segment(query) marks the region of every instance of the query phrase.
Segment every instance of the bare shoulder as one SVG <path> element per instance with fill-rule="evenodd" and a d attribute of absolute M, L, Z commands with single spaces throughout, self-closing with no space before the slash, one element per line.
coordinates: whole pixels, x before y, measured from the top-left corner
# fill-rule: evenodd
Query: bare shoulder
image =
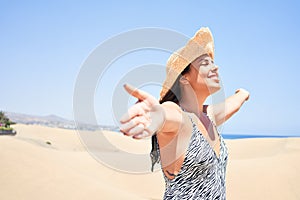
<path fill-rule="evenodd" d="M 164 102 L 162 105 L 164 109 L 165 113 L 165 122 L 162 129 L 157 133 L 161 135 L 166 135 L 169 137 L 173 137 L 177 136 L 177 135 L 185 132 L 192 128 L 191 117 L 193 118 L 196 116 L 192 116 L 195 114 L 184 112 L 176 103 L 172 102 Z"/>
<path fill-rule="evenodd" d="M 180 123 L 176 124 L 171 124 L 172 128 L 169 129 L 173 131 L 161 131 L 157 133 L 160 148 L 161 147 L 163 147 L 167 145 L 171 145 L 174 152 L 181 151 L 187 148 L 188 145 L 192 134 L 193 126 L 192 119 L 193 121 L 197 120 L 197 118 L 193 113 L 181 112 Z M 174 127 L 178 127 L 176 128 L 174 130 Z"/>

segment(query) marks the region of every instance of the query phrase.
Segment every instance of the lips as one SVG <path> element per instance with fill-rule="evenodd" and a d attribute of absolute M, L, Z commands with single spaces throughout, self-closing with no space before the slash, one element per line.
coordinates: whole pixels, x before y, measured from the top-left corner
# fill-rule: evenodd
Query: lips
<path fill-rule="evenodd" d="M 218 79 L 218 75 L 216 74 L 212 74 L 208 76 L 208 78 L 217 77 Z"/>
<path fill-rule="evenodd" d="M 211 74 L 207 77 L 209 78 L 217 81 L 218 83 L 219 81 L 218 74 L 214 73 L 212 74 Z"/>

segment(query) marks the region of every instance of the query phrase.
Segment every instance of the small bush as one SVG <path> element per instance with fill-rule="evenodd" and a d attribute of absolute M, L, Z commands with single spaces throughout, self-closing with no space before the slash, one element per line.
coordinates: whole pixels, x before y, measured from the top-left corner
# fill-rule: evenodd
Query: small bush
<path fill-rule="evenodd" d="M 0 130 L 5 130 L 10 131 L 8 130 L 12 130 L 14 129 L 10 127 L 6 128 L 8 127 L 2 127 L 1 125 Z"/>

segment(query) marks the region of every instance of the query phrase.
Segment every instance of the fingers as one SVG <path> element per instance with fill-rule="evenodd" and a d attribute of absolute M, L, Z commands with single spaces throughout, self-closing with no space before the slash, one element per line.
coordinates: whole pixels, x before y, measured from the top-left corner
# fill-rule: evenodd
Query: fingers
<path fill-rule="evenodd" d="M 138 139 L 140 139 L 148 136 L 149 135 L 146 130 L 145 128 L 146 126 L 144 124 L 140 123 L 127 130 L 123 129 L 123 127 L 120 128 L 121 132 L 125 133 L 123 134 L 129 136 L 133 136 L 133 138 Z"/>
<path fill-rule="evenodd" d="M 120 131 L 125 135 L 127 136 L 131 136 L 135 139 L 139 139 L 147 137 L 151 135 L 152 135 L 150 129 L 149 129 L 151 126 L 151 119 L 145 116 L 136 116 L 127 122 L 122 124 L 120 127 Z"/>
<path fill-rule="evenodd" d="M 149 95 L 145 92 L 136 88 L 135 88 L 128 84 L 124 84 L 124 87 L 127 92 L 134 97 L 135 97 L 140 101 L 141 101 L 145 100 L 148 96 Z"/>
<path fill-rule="evenodd" d="M 129 136 L 133 136 L 139 134 L 143 132 L 145 128 L 145 125 L 140 123 L 141 124 L 139 124 L 131 129 L 127 132 L 129 135 Z"/>
<path fill-rule="evenodd" d="M 156 126 L 153 125 L 151 126 L 153 120 L 151 116 L 152 115 L 152 111 L 151 110 L 157 105 L 159 105 L 159 103 L 156 99 L 156 98 L 147 93 L 143 91 L 133 87 L 125 83 L 124 87 L 127 92 L 134 97 L 138 99 L 137 103 L 129 108 L 125 114 L 121 117 L 120 121 L 122 125 L 120 127 L 120 131 L 124 133 L 124 135 L 131 136 L 136 139 L 140 139 L 146 137 L 147 137 L 153 134 Z"/>
<path fill-rule="evenodd" d="M 240 93 L 238 92 L 245 94 L 246 98 L 245 96 L 245 101 L 248 101 L 250 96 L 250 93 L 246 90 L 242 88 L 240 88 L 236 90 L 235 93 Z"/>
<path fill-rule="evenodd" d="M 145 131 L 144 131 L 141 133 L 133 136 L 134 139 L 140 139 L 145 138 L 151 135 L 149 132 Z"/>
<path fill-rule="evenodd" d="M 143 116 L 140 116 L 136 117 L 125 123 L 124 123 L 120 126 L 120 130 L 125 133 L 128 132 L 136 126 L 140 124 L 144 124 L 142 125 L 147 126 L 148 123 L 149 125 L 149 120 L 148 120 Z"/>
<path fill-rule="evenodd" d="M 131 136 L 135 139 L 139 139 L 151 136 L 152 135 L 163 127 L 165 122 L 164 119 L 164 113 L 163 111 L 159 112 L 159 110 L 164 110 L 158 106 L 157 106 L 152 110 L 155 112 L 149 112 L 142 116 L 137 116 L 124 123 L 120 126 L 120 131 L 124 133 L 124 135 Z"/>
<path fill-rule="evenodd" d="M 150 110 L 150 109 L 145 103 L 141 102 L 142 103 L 138 103 L 129 108 L 127 112 L 121 117 L 120 121 L 121 123 L 125 123 L 129 121 L 133 118 L 137 116 L 140 116 L 145 115 L 146 112 Z"/>

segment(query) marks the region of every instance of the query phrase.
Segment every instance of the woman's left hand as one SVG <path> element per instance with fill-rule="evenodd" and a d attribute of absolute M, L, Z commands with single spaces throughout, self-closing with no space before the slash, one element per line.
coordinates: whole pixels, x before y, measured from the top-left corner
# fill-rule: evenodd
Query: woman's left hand
<path fill-rule="evenodd" d="M 246 90 L 242 88 L 238 88 L 240 89 L 237 89 L 235 93 L 241 93 L 245 95 L 245 101 L 248 101 L 250 97 L 250 93 Z"/>

